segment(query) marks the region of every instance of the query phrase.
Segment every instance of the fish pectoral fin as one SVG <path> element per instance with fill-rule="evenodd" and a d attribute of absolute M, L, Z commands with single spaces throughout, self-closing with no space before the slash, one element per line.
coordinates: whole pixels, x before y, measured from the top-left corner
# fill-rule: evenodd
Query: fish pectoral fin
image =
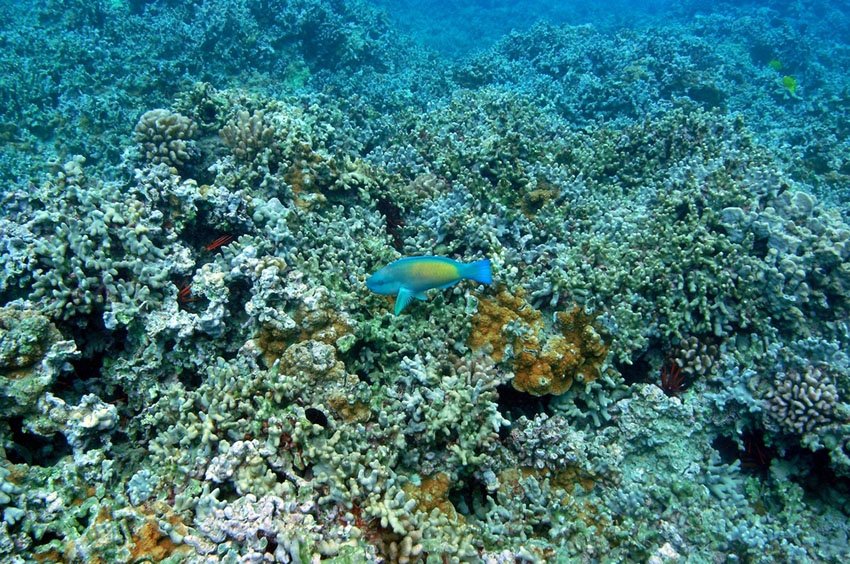
<path fill-rule="evenodd" d="M 415 293 L 414 296 L 417 299 L 421 301 L 427 301 L 427 297 L 424 291 L 420 291 L 422 292 Z"/>
<path fill-rule="evenodd" d="M 394 311 L 395 315 L 399 315 L 411 301 L 415 296 L 413 292 L 406 288 L 400 288 L 396 297 L 395 306 Z"/>

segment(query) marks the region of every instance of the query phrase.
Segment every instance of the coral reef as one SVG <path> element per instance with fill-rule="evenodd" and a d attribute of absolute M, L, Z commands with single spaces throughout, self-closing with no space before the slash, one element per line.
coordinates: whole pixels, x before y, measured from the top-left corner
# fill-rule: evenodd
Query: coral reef
<path fill-rule="evenodd" d="M 79 354 L 73 341 L 62 339 L 62 335 L 47 317 L 31 310 L 18 310 L 11 308 L 0 308 L 0 406 L 6 417 L 17 416 L 30 412 L 62 373 L 68 369 L 68 361 L 77 358 Z"/>
<path fill-rule="evenodd" d="M 789 7 L 811 30 L 788 25 L 770 8 L 686 17 L 689 2 L 677 4 L 677 18 L 641 29 L 542 24 L 508 35 L 466 59 L 445 60 L 398 33 L 383 12 L 361 2 L 295 1 L 94 2 L 38 0 L 29 15 L 7 2 L 1 65 L 8 70 L 0 97 L 0 155 L 5 183 L 0 194 L 0 561 L 556 562 L 561 561 L 845 561 L 850 489 L 850 250 L 846 182 L 846 53 L 811 40 L 824 25 Z M 493 286 L 454 285 L 402 318 L 364 283 L 377 268 L 403 256 L 433 254 L 492 261 Z"/>

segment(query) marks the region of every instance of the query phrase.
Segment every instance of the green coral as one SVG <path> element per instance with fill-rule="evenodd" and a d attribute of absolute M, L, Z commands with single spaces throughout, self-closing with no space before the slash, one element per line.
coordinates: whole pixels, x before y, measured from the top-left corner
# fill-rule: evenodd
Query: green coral
<path fill-rule="evenodd" d="M 754 374 L 774 374 L 781 344 L 810 359 L 816 344 L 830 343 L 836 391 L 846 393 L 844 320 L 848 313 L 850 230 L 791 181 L 738 121 L 683 105 L 633 124 L 595 124 L 579 130 L 533 98 L 496 86 L 466 91 L 391 125 L 366 106 L 275 100 L 196 84 L 172 109 L 147 117 L 188 128 L 173 140 L 198 144 L 192 159 L 157 163 L 133 160 L 139 168 L 121 182 L 100 182 L 79 159 L 71 160 L 15 209 L 22 228 L 3 230 L 4 247 L 19 253 L 2 278 L 2 296 L 44 318 L 4 312 L 0 353 L 4 373 L 49 367 L 35 394 L 3 398 L 24 404 L 24 431 L 66 439 L 73 453 L 38 471 L 23 463 L 0 472 L 8 544 L 40 554 L 66 547 L 52 536 L 64 534 L 71 557 L 245 559 L 377 558 L 491 559 L 650 559 L 688 553 L 700 560 L 769 556 L 788 561 L 819 553 L 797 526 L 805 518 L 822 530 L 843 531 L 834 521 L 838 505 L 817 508 L 779 473 L 803 470 L 804 462 L 775 461 L 758 479 L 714 443 L 720 434 L 740 448 L 745 427 L 764 421 L 766 391 Z M 491 323 L 476 341 L 474 319 L 501 289 L 458 286 L 429 300 L 404 319 L 392 315 L 386 298 L 369 293 L 362 282 L 376 267 L 405 254 L 490 255 L 500 284 L 526 299 L 515 308 L 533 316 L 542 334 L 559 334 L 567 325 L 589 333 L 600 378 L 574 387 L 551 402 L 508 387 L 518 366 L 495 362 L 533 349 L 522 322 Z M 46 388 L 73 353 L 72 342 L 52 343 L 51 319 L 86 344 L 86 365 L 100 371 L 61 397 Z M 685 392 L 669 398 L 653 381 L 666 356 L 693 362 Z M 841 469 L 847 430 L 837 410 L 811 428 Z M 594 326 L 557 317 L 575 303 L 594 315 Z M 4 449 L 14 449 L 17 430 L 7 421 L 0 426 Z M 102 321 L 115 338 L 94 341 L 87 333 Z M 204 248 L 220 232 L 233 236 L 222 248 Z M 375 124 L 374 136 L 365 141 L 355 122 Z M 51 511 L 34 512 L 54 487 Z M 59 249 L 44 242 L 58 232 Z"/>

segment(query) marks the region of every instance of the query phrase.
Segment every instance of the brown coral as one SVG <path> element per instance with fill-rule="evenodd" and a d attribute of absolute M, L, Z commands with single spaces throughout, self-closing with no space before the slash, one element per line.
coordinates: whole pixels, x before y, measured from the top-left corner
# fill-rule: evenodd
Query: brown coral
<path fill-rule="evenodd" d="M 193 157 L 194 151 L 192 140 L 197 130 L 197 125 L 189 118 L 178 113 L 163 109 L 154 109 L 143 114 L 135 126 L 134 135 L 145 161 L 155 164 L 163 163 L 171 167 L 179 167 L 184 165 Z"/>
<path fill-rule="evenodd" d="M 550 182 L 542 178 L 538 178 L 536 187 L 523 195 L 523 198 L 521 203 L 524 214 L 528 217 L 532 216 L 548 203 L 556 199 L 560 195 L 560 190 Z"/>
<path fill-rule="evenodd" d="M 341 394 L 330 395 L 327 401 L 329 407 L 335 411 L 342 419 L 348 423 L 367 423 L 371 417 L 371 411 L 368 405 L 360 401 L 351 400 L 347 395 Z"/>
<path fill-rule="evenodd" d="M 521 480 L 532 477 L 540 481 L 549 478 L 551 486 L 562 490 L 571 495 L 576 485 L 580 486 L 585 492 L 591 491 L 596 486 L 597 478 L 591 474 L 575 466 L 569 466 L 556 472 L 546 468 L 539 469 L 530 467 L 508 468 L 500 472 L 498 477 L 501 490 L 518 496 L 522 490 Z"/>
<path fill-rule="evenodd" d="M 275 362 L 281 358 L 283 354 L 290 345 L 295 342 L 294 335 L 296 330 L 292 329 L 283 329 L 270 324 L 265 324 L 260 327 L 254 339 L 257 346 L 262 353 L 262 359 L 267 367 L 273 366 Z"/>
<path fill-rule="evenodd" d="M 593 326 L 593 316 L 585 314 L 580 307 L 556 314 L 555 327 L 547 327 L 540 312 L 531 307 L 521 296 L 514 296 L 502 288 L 495 300 L 482 299 L 479 303 L 478 313 L 473 320 L 473 330 L 468 341 L 472 349 L 487 348 L 495 361 L 501 361 L 510 350 L 512 356 L 514 376 L 512 383 L 515 389 L 538 396 L 548 394 L 559 395 L 569 390 L 574 380 L 588 382 L 597 378 L 600 366 L 608 353 L 608 345 Z"/>
<path fill-rule="evenodd" d="M 284 352 L 293 344 L 312 340 L 338 347 L 341 338 L 353 335 L 353 328 L 349 316 L 343 312 L 336 311 L 326 306 L 326 298 L 323 293 L 317 300 L 311 301 L 309 305 L 301 303 L 293 315 L 296 327 L 291 329 L 282 329 L 271 324 L 262 325 L 254 339 L 262 353 L 262 357 L 266 365 L 270 367 L 283 356 Z"/>
<path fill-rule="evenodd" d="M 589 473 L 575 466 L 569 466 L 554 473 L 551 477 L 551 483 L 553 487 L 559 488 L 567 492 L 573 492 L 575 486 L 578 485 L 586 492 L 591 491 L 596 484 L 597 478 Z"/>

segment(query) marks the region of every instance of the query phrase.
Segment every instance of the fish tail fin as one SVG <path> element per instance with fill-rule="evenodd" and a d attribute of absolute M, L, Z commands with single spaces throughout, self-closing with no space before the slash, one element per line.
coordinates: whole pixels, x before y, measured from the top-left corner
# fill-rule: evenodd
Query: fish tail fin
<path fill-rule="evenodd" d="M 492 278 L 491 263 L 489 259 L 485 259 L 481 260 L 475 261 L 464 266 L 463 277 L 485 284 L 491 284 L 493 280 Z"/>

